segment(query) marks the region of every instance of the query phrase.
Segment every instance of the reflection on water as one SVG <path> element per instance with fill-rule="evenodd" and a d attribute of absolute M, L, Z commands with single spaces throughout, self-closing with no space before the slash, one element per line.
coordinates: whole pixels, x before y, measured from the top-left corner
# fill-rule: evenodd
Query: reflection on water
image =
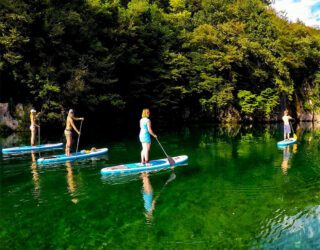
<path fill-rule="evenodd" d="M 153 191 L 149 176 L 149 175 L 150 174 L 145 172 L 141 174 L 141 178 L 143 183 L 142 193 L 144 202 L 145 214 L 147 221 L 147 223 L 151 223 L 152 218 L 152 214 L 155 207 L 155 201 L 153 198 Z"/>
<path fill-rule="evenodd" d="M 76 187 L 77 189 L 76 183 L 74 179 L 72 167 L 71 162 L 67 161 L 65 164 L 66 166 L 67 174 L 67 178 L 68 190 L 70 194 L 71 198 L 71 201 L 75 204 L 77 204 L 79 201 L 76 195 Z"/>
<path fill-rule="evenodd" d="M 101 179 L 102 183 L 112 185 L 116 185 L 127 184 L 127 183 L 136 181 L 140 179 L 140 175 L 137 173 L 133 173 L 131 174 L 110 175 L 101 175 Z"/>
<path fill-rule="evenodd" d="M 285 146 L 287 147 L 283 147 L 283 159 L 281 164 L 281 168 L 283 173 L 284 174 L 286 175 L 289 168 L 289 164 L 290 152 L 290 146 Z"/>
<path fill-rule="evenodd" d="M 158 193 L 156 197 L 154 199 L 154 194 L 149 175 L 149 173 L 145 172 L 141 173 L 141 177 L 143 185 L 142 190 L 142 197 L 143 195 L 145 213 L 147 224 L 150 224 L 152 221 L 152 214 L 155 208 L 155 205 L 157 201 L 161 195 L 163 191 L 169 183 L 176 179 L 176 176 L 174 172 L 172 172 L 167 180 L 164 184 L 162 188 Z"/>
<path fill-rule="evenodd" d="M 298 150 L 298 145 L 296 144 L 292 144 L 294 145 L 283 146 L 285 147 L 279 147 L 277 148 L 283 151 L 283 159 L 281 164 L 281 168 L 284 175 L 286 175 L 290 166 L 289 161 L 290 163 L 290 159 L 292 156 L 292 153 L 294 154 L 296 154 Z M 292 152 L 291 154 L 291 146 L 292 146 Z"/>
<path fill-rule="evenodd" d="M 31 168 L 32 178 L 34 186 L 33 195 L 35 199 L 40 199 L 40 179 L 37 167 L 36 158 L 36 154 L 33 152 L 31 152 L 31 157 L 32 161 Z"/>

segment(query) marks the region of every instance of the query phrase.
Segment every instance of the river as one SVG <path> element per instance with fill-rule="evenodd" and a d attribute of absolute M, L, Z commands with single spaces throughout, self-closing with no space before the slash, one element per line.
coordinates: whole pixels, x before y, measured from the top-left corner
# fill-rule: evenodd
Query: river
<path fill-rule="evenodd" d="M 320 243 L 320 128 L 308 123 L 297 125 L 298 142 L 290 147 L 278 149 L 275 142 L 282 140 L 282 128 L 280 124 L 268 125 L 249 125 L 230 127 L 223 127 L 211 124 L 186 127 L 169 131 L 158 131 L 159 138 L 168 153 L 172 156 L 185 154 L 189 156 L 188 164 L 171 169 L 157 172 L 122 176 L 105 177 L 100 174 L 100 169 L 112 165 L 139 161 L 140 147 L 136 133 L 118 137 L 101 134 L 89 138 L 84 134 L 79 148 L 108 147 L 110 151 L 106 156 L 94 159 L 47 166 L 37 166 L 35 160 L 39 157 L 39 153 L 0 158 L 1 170 L 0 239 L 1 249 L 200 249 L 221 248 L 230 249 L 319 249 Z M 29 140 L 26 134 L 15 134 L 0 140 L 2 147 L 27 144 Z M 151 158 L 156 159 L 165 157 L 154 140 L 151 149 Z M 56 142 L 64 138 L 43 137 L 42 142 Z M 52 152 L 44 152 L 40 156 L 52 154 Z"/>

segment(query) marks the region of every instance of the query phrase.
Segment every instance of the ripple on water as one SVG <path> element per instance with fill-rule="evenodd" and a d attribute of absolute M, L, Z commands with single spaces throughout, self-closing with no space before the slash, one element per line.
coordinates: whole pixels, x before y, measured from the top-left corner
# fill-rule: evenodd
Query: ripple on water
<path fill-rule="evenodd" d="M 260 229 L 261 233 L 257 237 L 253 246 L 253 249 L 261 247 L 264 249 L 284 249 L 282 248 L 291 249 L 317 249 L 320 245 L 320 207 L 318 204 L 317 206 L 309 207 L 290 216 L 285 209 L 279 209 L 275 211 L 272 218 L 268 218 L 262 222 L 262 226 Z"/>

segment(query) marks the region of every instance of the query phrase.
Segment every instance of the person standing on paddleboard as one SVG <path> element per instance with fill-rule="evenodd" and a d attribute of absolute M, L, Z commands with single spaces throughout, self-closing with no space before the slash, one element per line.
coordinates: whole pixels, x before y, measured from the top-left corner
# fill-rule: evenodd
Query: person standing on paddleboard
<path fill-rule="evenodd" d="M 31 138 L 31 146 L 35 146 L 36 136 L 36 128 L 37 128 L 41 127 L 36 123 L 36 120 L 40 114 L 40 112 L 38 113 L 37 114 L 35 109 L 31 109 L 30 112 L 30 118 L 31 126 L 30 124 Z"/>
<path fill-rule="evenodd" d="M 80 132 L 76 127 L 74 123 L 74 120 L 84 120 L 84 118 L 78 118 L 74 117 L 74 112 L 71 108 L 68 113 L 68 116 L 66 122 L 66 129 L 65 127 L 64 133 L 66 137 L 66 142 L 65 155 L 67 156 L 71 156 L 70 151 L 72 143 L 72 127 L 80 136 Z"/>
<path fill-rule="evenodd" d="M 282 119 L 284 123 L 284 140 L 289 140 L 290 138 L 291 129 L 290 126 L 290 122 L 289 124 L 290 119 L 294 119 L 292 117 L 288 115 L 288 110 L 285 110 L 284 113 L 284 117 L 283 115 Z"/>
<path fill-rule="evenodd" d="M 142 113 L 142 117 L 140 120 L 140 129 L 139 138 L 142 145 L 141 158 L 141 165 L 142 167 L 145 163 L 147 166 L 151 165 L 147 162 L 149 162 L 149 154 L 151 143 L 151 139 L 150 135 L 151 135 L 155 138 L 157 138 L 157 136 L 153 131 L 151 127 L 151 122 L 149 118 L 150 114 L 150 110 L 148 109 L 143 109 Z"/>

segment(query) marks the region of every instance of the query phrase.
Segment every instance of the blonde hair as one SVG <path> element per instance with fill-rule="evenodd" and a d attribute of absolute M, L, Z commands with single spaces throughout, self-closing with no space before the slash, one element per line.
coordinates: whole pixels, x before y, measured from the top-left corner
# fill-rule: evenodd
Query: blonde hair
<path fill-rule="evenodd" d="M 142 118 L 148 118 L 149 116 L 148 112 L 150 112 L 148 108 L 144 109 L 143 109 L 142 113 L 141 117 L 142 115 Z"/>

